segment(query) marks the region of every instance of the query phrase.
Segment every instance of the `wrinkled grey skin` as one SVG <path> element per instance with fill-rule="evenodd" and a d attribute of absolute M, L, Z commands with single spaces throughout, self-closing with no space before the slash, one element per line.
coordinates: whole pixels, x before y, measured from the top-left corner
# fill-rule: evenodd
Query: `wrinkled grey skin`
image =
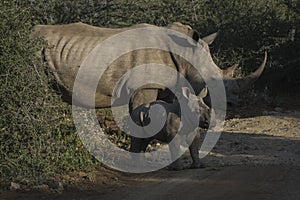
<path fill-rule="evenodd" d="M 144 27 L 153 27 L 153 25 L 147 24 L 140 24 L 126 28 L 115 28 L 117 29 L 97 27 L 81 23 L 76 23 L 65 25 L 36 25 L 31 35 L 31 39 L 44 38 L 49 44 L 50 48 L 42 49 L 39 54 L 49 65 L 53 72 L 57 81 L 62 89 L 64 99 L 71 102 L 73 86 L 78 70 L 85 59 L 94 48 L 106 39 L 112 36 L 127 30 Z M 155 49 L 141 49 L 143 50 L 134 51 L 122 56 L 113 62 L 106 70 L 100 80 L 98 86 L 95 96 L 95 108 L 102 108 L 111 107 L 111 95 L 117 81 L 129 70 L 136 66 L 149 63 L 155 63 L 170 67 L 176 70 L 184 76 L 190 83 L 197 94 L 204 88 L 205 83 L 202 77 L 198 74 L 196 69 L 191 64 L 180 57 L 169 52 Z M 222 75 L 226 91 L 227 101 L 231 104 L 236 104 L 240 92 L 249 88 L 254 81 L 261 75 L 266 63 L 266 55 L 264 60 L 260 67 L 252 74 L 243 78 L 233 78 L 234 70 L 236 66 L 223 70 L 219 69 L 221 75 Z M 203 46 L 203 58 L 199 64 L 204 68 L 210 68 L 216 66 L 210 53 L 208 45 L 212 43 L 217 34 L 210 35 L 201 39 L 198 33 L 189 26 L 176 22 L 165 27 L 184 34 L 192 38 Z M 142 104 L 150 103 L 159 99 L 170 101 L 170 93 L 168 89 L 159 85 L 152 84 L 146 85 L 138 91 L 132 96 L 129 106 L 131 110 Z M 85 100 L 84 95 L 77 95 L 75 101 L 79 106 L 88 107 L 93 107 Z M 148 38 L 147 39 L 154 43 L 162 43 L 156 38 Z M 84 88 L 83 94 L 88 88 Z"/>
<path fill-rule="evenodd" d="M 178 132 L 179 128 L 183 129 L 187 135 L 190 131 L 188 122 L 182 120 L 181 112 L 181 108 L 178 101 L 176 101 L 173 103 L 167 103 L 163 101 L 156 101 L 149 104 L 144 104 L 139 106 L 131 112 L 131 117 L 134 122 L 140 126 L 147 126 L 151 121 L 149 114 L 149 110 L 154 106 L 158 105 L 162 106 L 166 111 L 167 118 L 163 129 L 159 131 L 155 136 L 143 138 L 131 137 L 131 141 L 130 152 L 140 153 L 145 152 L 148 145 L 151 140 L 155 139 L 165 143 L 169 144 L 174 137 Z M 184 100 L 189 106 L 189 111 L 193 112 L 199 112 L 199 128 L 208 128 L 210 119 L 210 108 L 203 102 L 203 98 L 207 95 L 207 88 L 204 88 L 197 96 L 191 93 L 188 88 L 183 88 L 183 96 Z M 200 161 L 199 155 L 200 141 L 200 129 L 197 129 L 198 133 L 192 142 L 189 148 L 190 154 L 193 160 L 191 168 L 200 168 L 204 166 Z M 169 166 L 169 169 L 175 170 L 179 170 L 183 169 L 183 165 L 181 164 L 179 159 L 175 159 L 180 147 L 180 141 L 175 141 L 174 145 L 169 145 L 171 153 L 172 160 L 177 160 Z M 195 106 L 190 103 L 194 100 L 199 106 L 199 110 L 195 111 Z M 152 117 L 158 118 L 161 113 L 155 114 Z M 142 133 L 147 135 L 147 132 Z"/>

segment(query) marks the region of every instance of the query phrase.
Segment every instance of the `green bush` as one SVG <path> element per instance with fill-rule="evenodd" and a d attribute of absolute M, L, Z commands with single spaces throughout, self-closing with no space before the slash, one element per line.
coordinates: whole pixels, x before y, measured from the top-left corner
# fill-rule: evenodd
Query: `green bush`
<path fill-rule="evenodd" d="M 216 31 L 221 32 L 216 42 L 212 47 L 212 51 L 215 57 L 217 64 L 224 68 L 236 63 L 240 63 L 243 70 L 254 70 L 255 66 L 253 58 L 262 57 L 264 51 L 269 51 L 274 60 L 278 59 L 282 62 L 296 58 L 289 55 L 280 55 L 276 52 L 284 47 L 293 45 L 294 39 L 300 36 L 295 34 L 296 26 L 300 24 L 299 3 L 297 0 L 245 0 L 241 1 L 231 0 L 217 1 L 195 0 L 191 1 L 185 0 L 142 0 L 138 1 L 128 0 L 117 0 L 105 1 L 91 0 L 63 1 L 55 0 L 45 1 L 39 0 L 34 2 L 32 7 L 35 8 L 35 16 L 39 23 L 46 24 L 63 24 L 81 21 L 93 25 L 111 27 L 121 27 L 128 26 L 139 23 L 149 23 L 163 26 L 173 22 L 178 21 L 190 25 L 199 31 L 203 36 Z M 254 66 L 246 69 L 243 66 Z"/>
<path fill-rule="evenodd" d="M 71 106 L 61 101 L 60 97 L 50 86 L 54 80 L 48 68 L 34 56 L 42 41 L 31 41 L 28 36 L 34 24 L 63 24 L 81 21 L 93 25 L 109 27 L 123 27 L 138 23 L 149 23 L 163 26 L 175 21 L 190 25 L 196 29 L 204 36 L 218 30 L 221 33 L 212 47 L 212 52 L 217 63 L 222 67 L 226 67 L 235 63 L 240 63 L 244 73 L 254 69 L 256 61 L 250 58 L 261 57 L 265 50 L 269 51 L 268 69 L 286 68 L 292 62 L 294 66 L 299 62 L 300 26 L 300 5 L 298 0 L 245 0 L 241 1 L 231 0 L 218 1 L 196 0 L 191 1 L 187 0 L 112 0 L 108 1 L 90 0 L 65 1 L 57 0 L 1 0 L 0 5 L 0 112 L 0 172 L 2 180 L 7 180 L 25 177 L 32 177 L 81 169 L 93 168 L 99 164 L 86 151 L 78 139 L 72 120 L 71 111 Z M 243 66 L 254 66 L 246 69 Z"/>
<path fill-rule="evenodd" d="M 54 173 L 59 173 L 79 169 L 86 169 L 96 165 L 95 161 L 91 160 L 91 156 L 86 152 L 75 133 L 75 129 L 72 121 L 71 112 L 71 106 L 61 101 L 60 97 L 49 87 L 49 83 L 53 81 L 51 74 L 45 65 L 34 56 L 41 43 L 40 41 L 31 41 L 28 36 L 32 27 L 33 17 L 29 7 L 17 1 L 2 1 L 0 4 L 0 65 L 0 111 L 1 115 L 0 122 L 0 171 L 1 181 L 6 180 L 43 176 Z"/>

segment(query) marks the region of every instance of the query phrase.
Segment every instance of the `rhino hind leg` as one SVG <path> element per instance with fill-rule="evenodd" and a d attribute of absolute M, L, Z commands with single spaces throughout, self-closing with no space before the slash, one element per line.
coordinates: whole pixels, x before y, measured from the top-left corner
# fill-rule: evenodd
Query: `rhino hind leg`
<path fill-rule="evenodd" d="M 158 89 L 143 89 L 134 93 L 131 98 L 129 104 L 129 109 L 130 113 L 139 106 L 143 104 L 148 104 L 157 100 L 158 93 Z"/>

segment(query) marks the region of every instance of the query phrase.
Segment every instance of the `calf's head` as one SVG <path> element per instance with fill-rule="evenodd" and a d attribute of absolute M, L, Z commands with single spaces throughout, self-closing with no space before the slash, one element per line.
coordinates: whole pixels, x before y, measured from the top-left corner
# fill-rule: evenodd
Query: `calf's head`
<path fill-rule="evenodd" d="M 190 116 L 195 116 L 195 114 L 199 116 L 199 124 L 198 126 L 202 128 L 208 128 L 209 126 L 210 119 L 211 115 L 211 111 L 210 107 L 205 104 L 203 100 L 207 95 L 208 91 L 207 87 L 203 88 L 197 95 L 193 94 L 188 87 L 183 87 L 182 90 L 182 94 L 185 101 L 186 101 L 187 107 L 185 107 L 181 108 L 181 114 L 185 115 L 182 109 L 183 109 L 187 108 L 188 112 L 191 112 L 187 114 L 189 116 L 184 116 L 188 123 L 190 120 Z"/>

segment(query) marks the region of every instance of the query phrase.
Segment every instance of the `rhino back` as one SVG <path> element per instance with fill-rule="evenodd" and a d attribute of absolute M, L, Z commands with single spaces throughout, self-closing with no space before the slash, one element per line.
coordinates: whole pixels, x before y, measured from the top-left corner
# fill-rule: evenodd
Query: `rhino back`
<path fill-rule="evenodd" d="M 121 31 L 121 29 L 111 29 L 95 27 L 81 23 L 74 23 L 76 24 L 60 25 L 38 25 L 36 26 L 32 35 L 32 38 L 41 37 L 47 41 L 49 45 L 45 52 L 45 57 L 49 65 L 52 69 L 59 84 L 69 91 L 71 91 L 73 86 L 76 75 L 81 64 L 87 56 L 97 45 L 110 36 L 117 33 Z"/>

